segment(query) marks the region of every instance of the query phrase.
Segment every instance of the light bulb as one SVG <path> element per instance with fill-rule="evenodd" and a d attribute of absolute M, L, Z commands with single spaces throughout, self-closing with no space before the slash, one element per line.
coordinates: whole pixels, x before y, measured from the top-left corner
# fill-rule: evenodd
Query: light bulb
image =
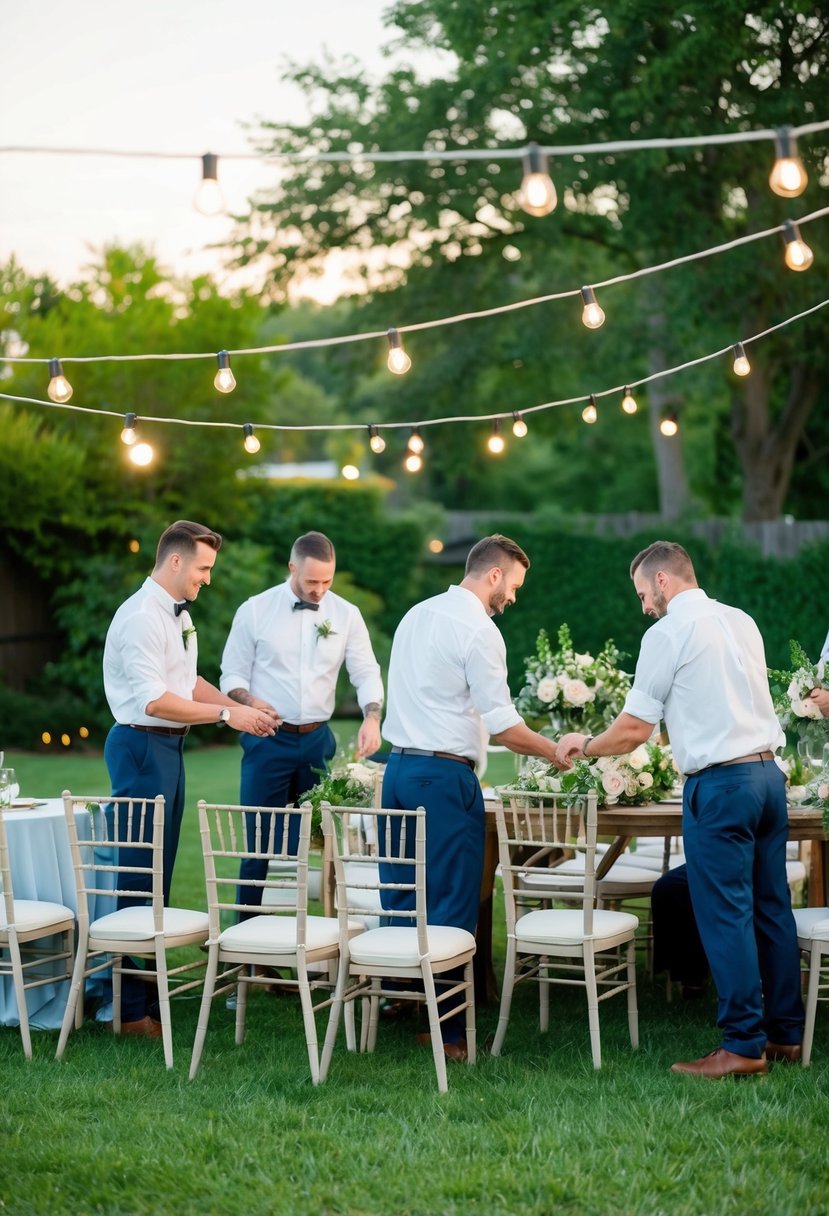
<path fill-rule="evenodd" d="M 661 419 L 659 427 L 661 434 L 666 437 L 673 437 L 677 434 L 679 429 L 677 417 L 675 413 L 668 413 Z"/>
<path fill-rule="evenodd" d="M 598 413 L 595 397 L 592 393 L 587 406 L 583 409 L 582 414 L 583 421 L 588 424 L 593 424 L 597 421 Z"/>
<path fill-rule="evenodd" d="M 128 446 L 134 445 L 137 440 L 137 433 L 135 427 L 137 418 L 135 413 L 129 412 L 125 415 L 124 424 L 120 437 L 122 443 Z"/>
<path fill-rule="evenodd" d="M 261 445 L 257 436 L 255 435 L 253 425 L 249 423 L 243 425 L 244 441 L 244 448 L 250 454 L 256 454 L 260 449 Z"/>
<path fill-rule="evenodd" d="M 202 156 L 202 180 L 194 196 L 193 204 L 196 210 L 206 216 L 212 216 L 222 213 L 226 208 L 225 198 L 218 181 L 218 156 L 209 153 Z"/>
<path fill-rule="evenodd" d="M 360 478 L 360 471 L 358 467 L 352 464 L 347 464 L 342 467 L 341 472 L 344 479 L 351 481 L 356 480 Z"/>
<path fill-rule="evenodd" d="M 733 348 L 734 359 L 733 364 L 733 370 L 736 375 L 743 377 L 749 375 L 751 371 L 751 365 L 745 353 L 742 343 L 736 343 Z"/>
<path fill-rule="evenodd" d="M 629 415 L 634 415 L 637 411 L 638 407 L 637 403 L 632 394 L 629 386 L 625 386 L 623 398 L 621 403 L 621 407 L 624 412 Z"/>
<path fill-rule="evenodd" d="M 387 362 L 388 369 L 395 374 L 400 375 L 405 374 L 411 367 L 411 360 L 402 346 L 402 342 L 397 328 L 391 327 L 387 332 L 389 347 Z"/>
<path fill-rule="evenodd" d="M 404 461 L 404 467 L 408 472 L 413 473 L 419 472 L 422 468 L 423 462 L 421 455 L 413 451 L 409 451 Z"/>
<path fill-rule="evenodd" d="M 61 404 L 68 402 L 73 393 L 73 388 L 64 375 L 60 359 L 53 358 L 49 360 L 49 371 L 50 379 L 47 390 L 48 395 L 53 402 Z"/>
<path fill-rule="evenodd" d="M 581 295 L 584 306 L 582 314 L 582 322 L 588 329 L 599 329 L 605 322 L 605 313 L 598 304 L 592 287 L 585 286 L 581 288 Z"/>
<path fill-rule="evenodd" d="M 772 191 L 779 196 L 787 198 L 796 197 L 803 193 L 808 183 L 808 176 L 798 154 L 796 140 L 791 136 L 789 127 L 779 129 L 775 139 L 775 161 L 769 179 L 769 184 Z"/>
<path fill-rule="evenodd" d="M 503 435 L 501 433 L 501 426 L 499 418 L 493 421 L 491 432 L 487 440 L 487 448 L 490 453 L 494 455 L 500 455 L 504 452 L 506 445 Z"/>
<path fill-rule="evenodd" d="M 376 426 L 370 424 L 369 429 L 369 445 L 371 450 L 376 454 L 380 454 L 385 450 L 386 442 L 382 435 L 379 432 Z"/>
<path fill-rule="evenodd" d="M 129 451 L 129 458 L 132 463 L 139 467 L 146 467 L 154 460 L 154 451 L 150 444 L 146 442 L 139 442 L 132 446 Z"/>
<path fill-rule="evenodd" d="M 542 217 L 552 212 L 557 205 L 557 194 L 553 183 L 549 175 L 546 156 L 534 142 L 529 147 L 523 159 L 524 174 L 519 197 L 520 206 L 529 214 L 536 217 Z"/>
<path fill-rule="evenodd" d="M 415 428 L 411 433 L 407 445 L 408 451 L 415 454 L 419 454 L 423 452 L 425 447 L 425 443 L 419 431 Z"/>
<path fill-rule="evenodd" d="M 231 393 L 236 386 L 236 380 L 231 369 L 229 354 L 226 350 L 217 352 L 218 369 L 214 377 L 214 385 L 217 390 L 223 393 Z"/>
<path fill-rule="evenodd" d="M 784 224 L 784 231 L 785 251 L 784 260 L 788 268 L 794 271 L 805 271 L 810 267 L 813 261 L 813 254 L 811 248 L 801 239 L 798 224 L 787 220 Z"/>
<path fill-rule="evenodd" d="M 527 424 L 519 413 L 513 414 L 514 420 L 512 430 L 515 437 L 522 438 L 528 434 L 528 428 Z"/>

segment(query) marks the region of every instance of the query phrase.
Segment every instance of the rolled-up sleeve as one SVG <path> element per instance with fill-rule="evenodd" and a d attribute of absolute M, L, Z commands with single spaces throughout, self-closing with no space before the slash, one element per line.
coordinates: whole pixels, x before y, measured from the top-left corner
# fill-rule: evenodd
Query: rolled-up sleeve
<path fill-rule="evenodd" d="M 355 608 L 351 617 L 344 658 L 347 671 L 352 684 L 356 691 L 358 703 L 361 709 L 372 703 L 383 705 L 384 693 L 380 667 L 374 654 L 368 630 L 360 612 Z"/>
<path fill-rule="evenodd" d="M 664 716 L 665 701 L 673 685 L 676 669 L 675 649 L 671 637 L 653 626 L 644 636 L 635 672 L 633 686 L 627 696 L 623 711 L 648 723 L 657 724 Z"/>
<path fill-rule="evenodd" d="M 165 636 L 162 624 L 153 612 L 137 611 L 125 623 L 122 636 L 121 655 L 123 670 L 136 704 L 145 714 L 147 705 L 161 697 L 168 689 L 168 681 L 165 666 Z"/>
<path fill-rule="evenodd" d="M 236 612 L 222 656 L 220 686 L 221 691 L 226 694 L 236 689 L 249 690 L 255 655 L 256 642 L 253 604 L 247 600 Z"/>
<path fill-rule="evenodd" d="M 494 627 L 478 631 L 473 638 L 466 657 L 466 673 L 472 703 L 490 735 L 496 735 L 513 726 L 522 724 L 523 720 L 513 704 L 507 681 L 506 648 L 502 637 Z"/>

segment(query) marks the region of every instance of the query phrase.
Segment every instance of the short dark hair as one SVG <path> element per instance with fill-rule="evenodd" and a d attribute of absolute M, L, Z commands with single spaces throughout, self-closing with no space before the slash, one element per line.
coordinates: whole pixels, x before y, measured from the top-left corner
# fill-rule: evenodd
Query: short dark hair
<path fill-rule="evenodd" d="M 295 562 L 305 558 L 312 558 L 320 561 L 329 562 L 335 560 L 335 552 L 333 544 L 326 535 L 318 531 L 310 531 L 295 539 L 291 551 L 290 560 Z"/>
<path fill-rule="evenodd" d="M 530 560 L 521 547 L 511 539 L 501 534 L 494 534 L 478 541 L 469 552 L 466 563 L 465 575 L 480 575 L 493 568 L 512 564 L 517 561 L 527 570 L 530 566 Z"/>
<path fill-rule="evenodd" d="M 178 552 L 182 555 L 189 557 L 194 554 L 198 543 L 204 543 L 218 553 L 224 540 L 221 535 L 202 524 L 186 520 L 177 520 L 164 531 L 159 539 L 156 555 L 156 566 L 161 565 L 172 552 Z"/>
<path fill-rule="evenodd" d="M 679 543 L 659 540 L 654 542 L 635 556 L 630 565 L 630 578 L 640 569 L 646 578 L 653 579 L 658 569 L 663 569 L 689 582 L 695 582 L 696 578 L 692 559 L 686 550 Z"/>

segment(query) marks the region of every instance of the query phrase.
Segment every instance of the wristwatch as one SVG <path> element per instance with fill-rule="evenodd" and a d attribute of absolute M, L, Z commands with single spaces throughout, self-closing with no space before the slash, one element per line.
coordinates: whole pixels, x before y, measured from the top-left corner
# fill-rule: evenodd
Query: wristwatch
<path fill-rule="evenodd" d="M 222 706 L 220 709 L 216 724 L 218 726 L 222 726 L 228 723 L 230 719 L 231 708 L 227 706 Z"/>

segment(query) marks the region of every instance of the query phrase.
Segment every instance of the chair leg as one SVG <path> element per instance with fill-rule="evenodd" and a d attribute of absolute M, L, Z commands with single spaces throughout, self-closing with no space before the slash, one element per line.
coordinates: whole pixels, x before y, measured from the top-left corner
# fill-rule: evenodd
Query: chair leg
<path fill-rule="evenodd" d="M 448 1086 L 446 1070 L 446 1059 L 444 1052 L 434 979 L 428 960 L 422 968 L 422 972 L 430 1030 L 431 1042 L 439 1092 L 444 1093 L 448 1092 Z"/>
<path fill-rule="evenodd" d="M 514 988 L 517 950 L 514 937 L 508 939 L 498 1024 L 491 1050 L 491 1056 L 500 1056 L 510 1015 L 512 995 Z"/>
<path fill-rule="evenodd" d="M 28 1012 L 22 967 L 22 960 L 20 948 L 15 931 L 10 931 L 9 935 L 8 946 L 12 969 L 14 989 L 18 1013 L 19 1027 L 25 1059 L 31 1060 L 32 1056 L 31 1038 L 28 1017 Z"/>
<path fill-rule="evenodd" d="M 538 973 L 539 995 L 539 1029 L 541 1033 L 547 1033 L 549 1026 L 549 1009 L 550 987 L 548 982 L 549 970 L 549 959 L 540 956 Z"/>
<path fill-rule="evenodd" d="M 475 1008 L 474 975 L 473 962 L 471 958 L 464 968 L 464 982 L 466 990 L 466 1000 L 467 1004 L 465 1022 L 465 1027 L 467 1046 L 467 1061 L 469 1065 L 475 1065 L 477 1057 L 476 1012 Z"/>
<path fill-rule="evenodd" d="M 810 1066 L 816 1016 L 818 996 L 821 974 L 821 943 L 813 940 L 810 955 L 809 976 L 805 1018 L 804 1035 L 802 1043 L 802 1064 L 804 1068 Z"/>
<path fill-rule="evenodd" d="M 76 1029 L 80 1029 L 77 1013 L 79 1009 L 82 1017 L 82 995 L 87 959 L 88 938 L 84 937 L 78 944 L 74 967 L 67 1001 L 56 1051 L 56 1059 L 61 1059 L 63 1055 L 73 1023 Z"/>
<path fill-rule="evenodd" d="M 238 975 L 237 984 L 237 999 L 235 1025 L 235 1042 L 237 1046 L 243 1044 L 246 1034 L 246 1012 L 248 996 L 250 986 L 247 980 L 243 969 Z"/>
<path fill-rule="evenodd" d="M 303 965 L 297 968 L 298 989 L 300 997 L 312 1083 L 316 1086 L 320 1081 L 320 1071 L 318 1045 L 318 1041 L 312 995 L 308 980 L 307 968 Z"/>
<path fill-rule="evenodd" d="M 343 996 L 348 976 L 348 964 L 342 960 L 338 972 L 336 986 L 330 1011 L 319 1068 L 319 1082 L 323 1082 L 327 1076 L 337 1036 L 340 1014 L 343 1008 Z M 349 1007 L 345 1012 L 346 1034 L 348 1049 L 353 1051 L 356 1047 L 354 1024 L 353 1002 L 348 1002 Z"/>
<path fill-rule="evenodd" d="M 203 994 L 199 1012 L 196 1034 L 191 1059 L 189 1074 L 189 1080 L 193 1080 L 198 1070 L 206 1036 L 216 982 L 218 966 L 218 946 L 210 945 L 209 950 L 207 964 L 204 980 Z"/>
<path fill-rule="evenodd" d="M 364 1030 L 365 1048 L 366 1052 L 373 1052 L 376 1045 L 377 1031 L 379 1019 L 379 991 L 381 987 L 381 981 L 379 977 L 373 977 L 369 999 L 369 1012 L 367 1032 Z"/>
<path fill-rule="evenodd" d="M 112 957 L 112 984 L 113 1006 L 113 1030 L 116 1035 L 120 1034 L 121 1028 L 122 973 L 121 968 L 123 964 L 123 956 Z"/>
<path fill-rule="evenodd" d="M 635 942 L 632 938 L 627 947 L 627 978 L 628 982 L 627 1001 L 629 1030 L 632 1048 L 637 1049 L 639 1045 L 637 996 L 636 983 L 636 965 Z"/>
<path fill-rule="evenodd" d="M 162 1038 L 166 1068 L 170 1071 L 173 1067 L 173 1049 L 170 1002 L 169 986 L 166 955 L 163 940 L 156 948 L 155 957 L 156 979 L 157 984 L 160 1018 L 162 1029 Z"/>
<path fill-rule="evenodd" d="M 585 943 L 584 952 L 585 985 L 587 998 L 589 1027 L 593 1065 L 596 1070 L 601 1069 L 601 1049 L 597 983 L 595 958 L 592 945 Z"/>

